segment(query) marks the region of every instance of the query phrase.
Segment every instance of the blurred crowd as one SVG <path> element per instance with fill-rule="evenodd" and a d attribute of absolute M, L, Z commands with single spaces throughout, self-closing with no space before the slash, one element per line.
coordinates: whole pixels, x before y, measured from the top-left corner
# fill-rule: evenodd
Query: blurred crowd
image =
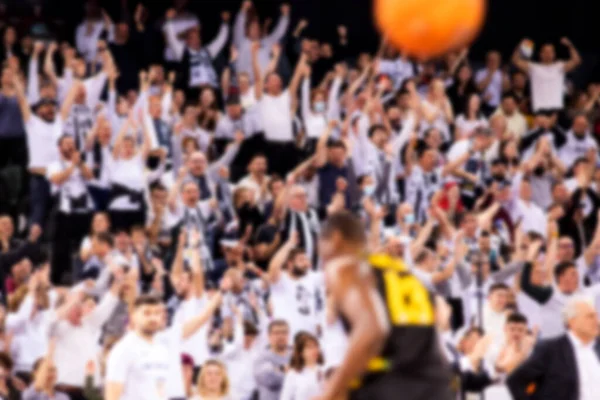
<path fill-rule="evenodd" d="M 26 24 L 3 23 L 0 47 L 0 297 L 0 398 L 31 400 L 158 399 L 303 400 L 320 395 L 331 371 L 345 359 L 346 334 L 329 302 L 317 243 L 321 222 L 335 211 L 348 210 L 362 217 L 372 251 L 399 257 L 432 293 L 443 298 L 442 346 L 455 375 L 459 398 L 511 399 L 510 375 L 526 361 L 539 342 L 566 334 L 598 337 L 597 311 L 580 322 L 578 309 L 566 307 L 573 298 L 600 311 L 600 257 L 599 83 L 576 88 L 567 77 L 582 61 L 575 46 L 565 37 L 558 43 L 519 42 L 510 60 L 491 49 L 483 60 L 471 60 L 465 48 L 434 61 L 417 62 L 384 43 L 370 52 L 358 52 L 349 39 L 348 27 L 339 24 L 333 43 L 305 35 L 309 22 L 284 3 L 274 24 L 264 23 L 251 1 L 243 1 L 237 13 L 222 12 L 220 29 L 206 38 L 200 19 L 179 0 L 163 15 L 151 15 L 143 4 L 137 4 L 127 20 L 107 13 L 94 2 L 72 5 L 85 7 L 85 17 L 68 42 L 52 41 L 52 28 L 37 7 Z M 585 382 L 600 382 L 600 363 L 593 366 Z M 557 46 L 568 49 L 569 59 L 557 60 Z"/>

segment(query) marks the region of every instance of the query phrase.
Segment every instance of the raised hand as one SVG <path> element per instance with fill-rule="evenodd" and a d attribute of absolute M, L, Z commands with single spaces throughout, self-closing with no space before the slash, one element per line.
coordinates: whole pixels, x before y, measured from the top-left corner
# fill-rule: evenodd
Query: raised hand
<path fill-rule="evenodd" d="M 287 3 L 285 3 L 280 6 L 281 14 L 285 16 L 289 16 L 291 11 L 291 8 L 289 4 Z"/>

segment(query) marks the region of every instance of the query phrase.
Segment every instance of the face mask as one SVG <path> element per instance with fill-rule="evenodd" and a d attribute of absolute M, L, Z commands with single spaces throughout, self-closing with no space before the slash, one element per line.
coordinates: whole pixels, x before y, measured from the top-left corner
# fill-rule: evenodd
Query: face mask
<path fill-rule="evenodd" d="M 408 214 L 404 216 L 404 220 L 405 224 L 411 225 L 415 223 L 415 215 L 413 214 Z"/>
<path fill-rule="evenodd" d="M 305 275 L 306 271 L 302 268 L 297 266 L 293 266 L 291 273 L 294 277 L 301 277 Z"/>
<path fill-rule="evenodd" d="M 325 102 L 321 101 L 314 103 L 314 111 L 318 113 L 320 113 L 325 112 L 326 108 L 326 106 Z"/>
<path fill-rule="evenodd" d="M 218 345 L 211 345 L 209 346 L 211 354 L 212 353 L 220 353 L 222 350 L 223 346 L 220 344 Z"/>
<path fill-rule="evenodd" d="M 374 184 L 370 185 L 368 185 L 363 188 L 364 195 L 368 197 L 371 197 L 374 193 L 376 188 Z"/>

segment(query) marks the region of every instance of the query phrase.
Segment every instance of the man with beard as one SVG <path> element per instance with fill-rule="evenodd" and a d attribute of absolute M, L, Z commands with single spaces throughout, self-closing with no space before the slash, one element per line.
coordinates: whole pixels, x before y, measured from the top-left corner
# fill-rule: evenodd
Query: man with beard
<path fill-rule="evenodd" d="M 53 187 L 58 193 L 58 212 L 55 218 L 55 231 L 53 236 L 52 269 L 52 279 L 55 284 L 59 284 L 64 271 L 71 271 L 71 252 L 79 245 L 86 234 L 91 221 L 91 216 L 94 208 L 92 200 L 87 188 L 87 181 L 93 177 L 93 173 L 83 161 L 80 154 L 76 149 L 75 139 L 71 136 L 64 135 L 59 140 L 58 145 L 61 159 L 48 165 L 47 172 L 47 178 L 52 183 Z"/>
<path fill-rule="evenodd" d="M 320 289 L 324 288 L 323 276 L 320 271 L 311 271 L 311 261 L 303 250 L 298 247 L 298 236 L 295 232 L 290 237 L 273 257 L 269 265 L 268 277 L 270 282 L 271 300 L 274 308 L 273 312 L 274 318 L 285 319 L 289 324 L 292 337 L 301 331 L 317 334 L 319 300 L 319 296 L 325 293 Z M 283 269 L 285 264 L 287 268 Z"/>
<path fill-rule="evenodd" d="M 577 159 L 581 157 L 594 157 L 595 153 L 598 149 L 598 145 L 591 135 L 589 128 L 589 123 L 587 117 L 583 114 L 579 114 L 574 117 L 571 128 L 566 135 L 566 142 L 559 150 L 559 157 L 567 168 L 571 168 Z"/>
<path fill-rule="evenodd" d="M 168 375 L 169 355 L 166 347 L 155 339 L 155 334 L 162 328 L 163 308 L 162 301 L 157 297 L 142 294 L 135 302 L 132 314 L 133 329 L 122 338 L 114 347 L 110 353 L 107 362 L 105 400 L 132 400 L 136 399 L 161 400 L 166 398 L 166 383 Z"/>
<path fill-rule="evenodd" d="M 26 130 L 29 161 L 28 169 L 30 174 L 30 198 L 35 200 L 31 202 L 30 219 L 31 229 L 38 234 L 41 230 L 50 197 L 50 185 L 46 178 L 48 165 L 60 159 L 56 144 L 63 132 L 63 123 L 66 119 L 81 84 L 79 83 L 74 84 L 63 104 L 60 115 L 56 116 L 56 101 L 49 98 L 41 98 L 36 105 L 34 114 L 28 103 L 22 84 L 18 75 L 14 73 L 13 84 Z"/>

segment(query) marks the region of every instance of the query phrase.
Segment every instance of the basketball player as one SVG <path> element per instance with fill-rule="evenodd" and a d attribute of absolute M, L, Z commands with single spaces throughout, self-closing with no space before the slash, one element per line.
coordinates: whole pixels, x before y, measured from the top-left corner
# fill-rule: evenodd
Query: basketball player
<path fill-rule="evenodd" d="M 436 334 L 434 308 L 430 295 L 421 283 L 406 271 L 403 262 L 386 255 L 371 255 L 367 262 L 364 258 L 366 240 L 362 224 L 356 217 L 346 212 L 332 214 L 321 230 L 320 249 L 325 265 L 326 282 L 335 306 L 348 334 L 348 347 L 343 361 L 331 377 L 320 400 L 336 400 L 350 388 L 350 400 L 389 400 L 401 398 L 405 400 L 451 400 L 449 370 L 439 349 L 439 341 Z"/>

